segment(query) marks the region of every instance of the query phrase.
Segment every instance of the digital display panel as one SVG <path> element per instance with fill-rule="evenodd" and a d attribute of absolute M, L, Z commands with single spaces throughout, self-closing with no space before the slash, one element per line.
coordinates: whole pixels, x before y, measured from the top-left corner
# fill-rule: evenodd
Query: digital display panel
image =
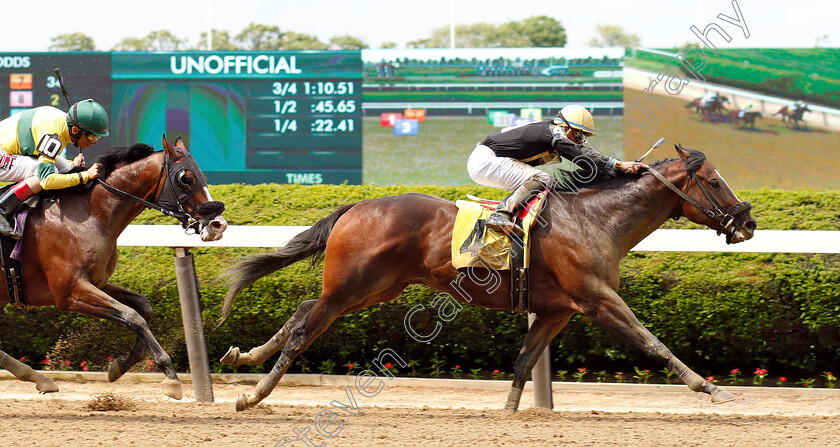
<path fill-rule="evenodd" d="M 244 52 L 112 53 L 113 133 L 118 139 L 117 144 L 158 141 L 164 128 L 172 139 L 181 134 L 211 183 L 339 183 L 362 184 L 362 65 L 360 51 L 281 51 L 277 52 Z"/>

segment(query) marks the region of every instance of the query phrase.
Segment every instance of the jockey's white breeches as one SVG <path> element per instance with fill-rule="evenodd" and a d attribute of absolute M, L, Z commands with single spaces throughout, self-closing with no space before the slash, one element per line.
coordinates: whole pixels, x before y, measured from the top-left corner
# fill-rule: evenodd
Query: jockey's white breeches
<path fill-rule="evenodd" d="M 39 164 L 37 158 L 19 154 L 7 154 L 5 150 L 0 145 L 0 182 L 19 182 L 29 177 L 38 175 L 37 168 Z M 59 173 L 67 173 L 72 167 L 71 162 L 60 156 L 55 157 L 55 164 L 58 169 Z"/>
<path fill-rule="evenodd" d="M 532 178 L 537 177 L 550 185 L 553 181 L 551 176 L 545 172 L 513 158 L 497 156 L 492 149 L 479 143 L 470 156 L 467 163 L 467 169 L 470 176 L 475 182 L 483 185 L 511 191 L 515 189 L 525 181 Z"/>

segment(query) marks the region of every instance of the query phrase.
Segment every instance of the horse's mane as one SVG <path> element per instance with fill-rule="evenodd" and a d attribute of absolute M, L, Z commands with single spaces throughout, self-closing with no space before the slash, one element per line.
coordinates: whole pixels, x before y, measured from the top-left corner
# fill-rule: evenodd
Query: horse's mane
<path fill-rule="evenodd" d="M 96 162 L 102 164 L 99 177 L 104 180 L 118 167 L 122 165 L 132 163 L 147 157 L 156 152 L 154 148 L 144 143 L 136 143 L 129 147 L 119 146 L 113 147 L 101 156 L 97 157 Z M 90 181 L 85 184 L 80 184 L 74 187 L 56 190 L 45 190 L 41 193 L 44 198 L 49 199 L 56 197 L 65 191 L 71 191 L 75 193 L 92 189 L 96 182 Z M 87 167 L 74 167 L 68 173 L 74 173 L 85 171 Z"/>
<path fill-rule="evenodd" d="M 109 176 L 111 172 L 119 166 L 125 164 L 129 164 L 149 156 L 156 151 L 153 147 L 144 143 L 136 143 L 127 148 L 119 146 L 111 149 L 106 153 L 98 157 L 96 162 L 103 164 L 100 173 L 100 178 L 105 179 Z"/>
<path fill-rule="evenodd" d="M 639 175 L 618 175 L 620 176 L 603 179 L 597 179 L 593 182 L 580 186 L 580 190 L 599 190 L 618 189 L 623 187 L 629 183 L 633 183 L 642 177 Z M 680 147 L 690 155 L 685 159 L 665 159 L 657 161 L 650 165 L 651 168 L 659 168 L 670 163 L 680 161 L 684 161 L 687 173 L 696 173 L 707 159 L 705 155 L 702 151 Z"/>

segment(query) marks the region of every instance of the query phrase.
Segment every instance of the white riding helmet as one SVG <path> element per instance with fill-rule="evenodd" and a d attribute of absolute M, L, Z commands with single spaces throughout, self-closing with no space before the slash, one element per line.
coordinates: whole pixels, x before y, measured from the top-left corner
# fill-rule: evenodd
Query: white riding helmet
<path fill-rule="evenodd" d="M 558 125 L 566 125 L 566 123 L 573 128 L 592 136 L 596 135 L 595 129 L 594 120 L 590 112 L 585 108 L 579 105 L 570 105 L 561 109 L 554 120 L 554 123 Z"/>

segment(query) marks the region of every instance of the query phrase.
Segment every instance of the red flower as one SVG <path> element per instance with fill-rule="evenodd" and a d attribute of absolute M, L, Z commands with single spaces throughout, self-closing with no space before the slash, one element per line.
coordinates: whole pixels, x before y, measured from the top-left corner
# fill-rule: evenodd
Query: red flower
<path fill-rule="evenodd" d="M 50 365 L 51 363 L 49 359 L 44 359 L 43 362 L 46 365 Z"/>
<path fill-rule="evenodd" d="M 827 374 L 828 378 L 833 378 L 835 377 L 832 372 L 828 372 Z"/>
<path fill-rule="evenodd" d="M 779 376 L 779 381 L 782 382 L 786 382 L 788 379 L 786 377 L 782 376 L 780 378 Z"/>
<path fill-rule="evenodd" d="M 384 365 L 387 369 L 392 369 L 393 367 L 392 363 L 389 362 Z"/>
<path fill-rule="evenodd" d="M 768 370 L 761 368 L 757 368 L 754 374 L 759 375 L 765 375 L 768 371 Z"/>
<path fill-rule="evenodd" d="M 740 373 L 740 369 L 738 368 L 736 368 L 732 370 L 729 372 L 732 374 L 738 374 Z"/>
<path fill-rule="evenodd" d="M 460 369 L 460 365 L 455 365 L 455 369 Z"/>
<path fill-rule="evenodd" d="M 713 382 L 714 380 L 714 376 L 710 376 L 705 379 L 705 380 L 709 382 Z"/>
<path fill-rule="evenodd" d="M 493 374 L 498 374 L 500 371 L 497 369 L 493 371 Z"/>
<path fill-rule="evenodd" d="M 110 356 L 107 358 L 109 362 L 115 361 L 113 360 L 115 359 L 111 356 Z"/>
<path fill-rule="evenodd" d="M 354 364 L 352 363 L 348 363 L 348 365 L 347 365 L 349 369 L 353 369 L 354 368 Z"/>
<path fill-rule="evenodd" d="M 585 368 L 578 368 L 578 370 L 580 373 L 584 373 L 588 370 Z"/>
<path fill-rule="evenodd" d="M 89 368 L 87 366 L 83 366 L 82 369 L 84 371 L 89 371 Z"/>
<path fill-rule="evenodd" d="M 65 360 L 64 363 L 65 366 L 68 366 L 72 363 L 68 360 Z"/>
<path fill-rule="evenodd" d="M 25 362 L 26 361 L 26 357 L 24 356 L 20 358 L 21 363 L 22 362 Z"/>
<path fill-rule="evenodd" d="M 80 366 L 85 367 L 87 365 L 87 361 L 82 361 L 80 364 Z"/>

